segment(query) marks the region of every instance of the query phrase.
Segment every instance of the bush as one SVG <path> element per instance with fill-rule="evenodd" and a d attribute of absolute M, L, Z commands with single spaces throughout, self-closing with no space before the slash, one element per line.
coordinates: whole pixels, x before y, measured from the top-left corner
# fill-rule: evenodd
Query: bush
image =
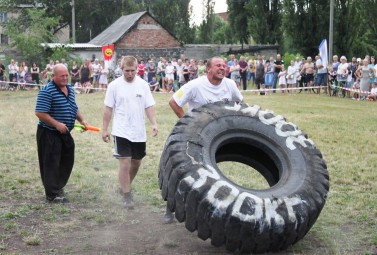
<path fill-rule="evenodd" d="M 285 68 L 289 67 L 290 65 L 290 61 L 293 60 L 295 61 L 296 57 L 302 58 L 301 54 L 297 53 L 296 54 L 292 53 L 288 53 L 288 51 L 286 54 L 282 56 L 283 61 L 284 59 L 284 64 Z"/>

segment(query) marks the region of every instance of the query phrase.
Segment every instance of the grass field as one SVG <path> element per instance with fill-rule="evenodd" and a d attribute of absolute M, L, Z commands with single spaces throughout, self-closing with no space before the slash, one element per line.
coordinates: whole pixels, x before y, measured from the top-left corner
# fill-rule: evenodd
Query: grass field
<path fill-rule="evenodd" d="M 76 145 L 76 160 L 72 176 L 66 188 L 71 201 L 70 206 L 49 205 L 44 202 L 43 190 L 39 175 L 35 136 L 37 121 L 34 110 L 37 91 L 0 91 L 0 98 L 0 184 L 0 254 L 79 254 L 73 245 L 63 248 L 54 242 L 62 233 L 70 231 L 74 237 L 76 231 L 90 231 L 96 227 L 105 228 L 109 224 L 120 225 L 131 220 L 124 211 L 120 209 L 119 198 L 115 194 L 118 188 L 117 175 L 117 161 L 112 158 L 112 143 L 106 144 L 102 142 L 100 134 L 92 132 L 80 133 L 72 130 Z M 290 254 L 377 254 L 377 116 L 375 112 L 377 104 L 372 102 L 357 102 L 349 99 L 333 98 L 322 95 L 304 94 L 289 96 L 278 94 L 263 97 L 248 93 L 244 93 L 245 102 L 249 104 L 257 104 L 284 116 L 308 134 L 314 141 L 326 160 L 330 176 L 330 191 L 327 202 L 318 220 L 305 238 L 289 249 Z M 148 132 L 147 156 L 144 160 L 141 171 L 136 178 L 134 186 L 137 200 L 152 212 L 159 214 L 163 212 L 164 205 L 158 188 L 157 177 L 159 158 L 166 139 L 177 119 L 166 103 L 171 95 L 155 94 L 159 131 L 158 137 L 152 138 Z M 77 102 L 87 121 L 94 126 L 102 127 L 103 93 L 77 95 Z M 257 174 L 245 176 L 247 171 L 237 171 L 239 164 L 222 163 L 220 167 L 232 179 L 245 186 L 266 185 Z M 109 248 L 103 253 L 88 246 L 82 254 L 118 254 Z M 179 252 L 183 245 L 179 242 L 168 242 L 164 248 Z M 255 185 L 244 180 L 256 179 Z M 182 223 L 174 228 L 184 228 Z M 128 254 L 144 254 L 137 251 Z M 148 229 L 138 229 L 142 232 Z"/>

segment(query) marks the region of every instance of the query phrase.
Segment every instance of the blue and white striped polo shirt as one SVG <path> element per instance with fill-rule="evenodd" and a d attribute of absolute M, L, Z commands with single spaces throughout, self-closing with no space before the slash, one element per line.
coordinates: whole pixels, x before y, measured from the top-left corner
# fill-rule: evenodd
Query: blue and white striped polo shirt
<path fill-rule="evenodd" d="M 35 111 L 37 112 L 48 113 L 51 117 L 60 122 L 65 123 L 70 131 L 73 129 L 74 125 L 77 115 L 78 107 L 75 100 L 75 94 L 73 89 L 71 85 L 67 85 L 68 91 L 68 96 L 65 95 L 55 83 L 51 80 L 45 87 L 41 89 L 38 95 L 37 100 Z M 51 130 L 56 130 L 56 128 L 48 125 L 40 120 L 38 124 L 42 126 Z"/>

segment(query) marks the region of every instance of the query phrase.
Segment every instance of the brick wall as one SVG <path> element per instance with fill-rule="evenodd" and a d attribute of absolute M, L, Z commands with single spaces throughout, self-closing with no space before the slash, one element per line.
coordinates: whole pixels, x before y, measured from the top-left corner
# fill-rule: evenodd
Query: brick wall
<path fill-rule="evenodd" d="M 161 49 L 168 48 L 176 48 L 181 46 L 180 42 L 178 41 L 169 33 L 157 23 L 154 19 L 147 15 L 144 15 L 130 32 L 128 32 L 116 46 L 117 49 L 143 48 L 148 49 L 152 49 L 157 48 Z"/>

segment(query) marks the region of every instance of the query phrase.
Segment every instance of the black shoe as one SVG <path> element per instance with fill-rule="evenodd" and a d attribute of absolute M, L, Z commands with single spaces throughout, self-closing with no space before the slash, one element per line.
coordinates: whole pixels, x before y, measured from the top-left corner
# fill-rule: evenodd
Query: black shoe
<path fill-rule="evenodd" d="M 46 198 L 47 202 L 52 203 L 58 204 L 60 203 L 62 204 L 69 203 L 69 200 L 63 196 L 57 196 L 53 198 L 47 197 Z"/>
<path fill-rule="evenodd" d="M 163 219 L 163 223 L 165 224 L 169 224 L 173 223 L 174 219 L 174 213 L 173 213 L 169 211 L 169 212 L 167 211 L 164 216 Z"/>

